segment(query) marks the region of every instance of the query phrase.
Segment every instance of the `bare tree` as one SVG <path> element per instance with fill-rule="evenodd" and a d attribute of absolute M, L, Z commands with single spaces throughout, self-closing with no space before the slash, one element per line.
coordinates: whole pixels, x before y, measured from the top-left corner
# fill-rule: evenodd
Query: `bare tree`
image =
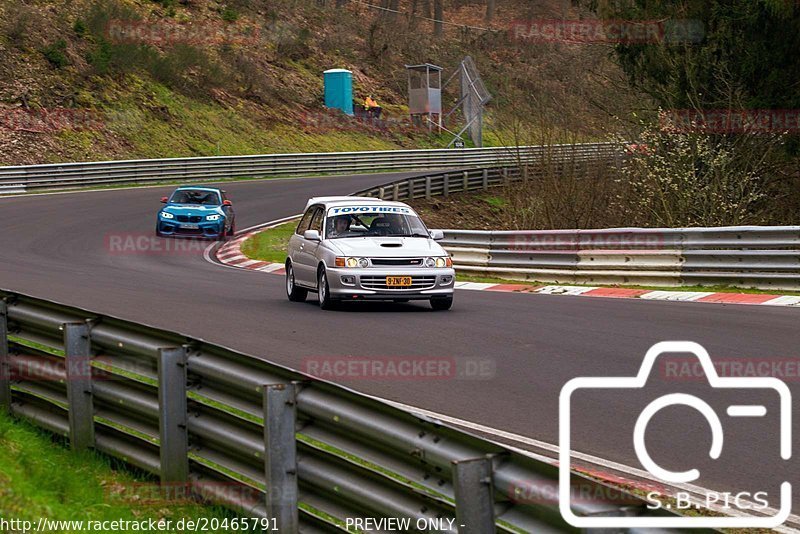
<path fill-rule="evenodd" d="M 444 18 L 443 5 L 443 0 L 434 0 L 434 14 L 433 18 L 435 19 L 434 24 L 434 36 L 443 36 L 443 22 Z"/>
<path fill-rule="evenodd" d="M 382 17 L 390 21 L 395 21 L 397 13 L 399 9 L 399 0 L 383 0 L 382 5 L 384 9 L 381 13 Z"/>
<path fill-rule="evenodd" d="M 495 11 L 496 4 L 496 0 L 487 0 L 486 7 L 485 21 L 490 22 L 493 20 Z"/>

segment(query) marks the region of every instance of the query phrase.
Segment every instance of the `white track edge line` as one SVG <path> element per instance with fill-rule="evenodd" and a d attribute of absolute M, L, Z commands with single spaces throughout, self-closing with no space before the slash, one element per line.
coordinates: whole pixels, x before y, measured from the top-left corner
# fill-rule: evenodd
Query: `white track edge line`
<path fill-rule="evenodd" d="M 557 454 L 559 450 L 559 446 L 506 431 L 471 422 L 402 403 L 368 395 L 372 398 L 390 405 L 396 408 L 414 413 L 466 428 L 474 431 L 523 444 L 533 446 Z M 661 483 L 649 473 L 629 466 L 576 451 L 571 451 L 571 456 L 582 461 L 649 481 Z M 696 495 L 706 494 L 715 491 L 689 484 L 675 484 L 672 488 Z M 733 515 L 741 517 L 755 517 L 740 511 L 735 511 L 717 506 L 713 506 L 708 509 L 727 515 Z M 536 459 L 548 461 L 556 464 L 556 459 L 514 447 L 516 451 Z M 794 523 L 800 524 L 800 516 L 790 514 L 789 519 Z M 777 510 L 767 508 L 762 510 L 773 515 L 777 514 Z M 797 529 L 776 530 L 780 532 L 797 533 Z"/>

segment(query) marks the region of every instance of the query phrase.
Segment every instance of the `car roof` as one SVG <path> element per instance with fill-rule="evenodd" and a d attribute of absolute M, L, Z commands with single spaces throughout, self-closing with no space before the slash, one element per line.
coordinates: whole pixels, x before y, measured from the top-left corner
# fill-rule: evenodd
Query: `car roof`
<path fill-rule="evenodd" d="M 309 199 L 306 205 L 306 209 L 312 205 L 319 204 L 325 205 L 326 209 L 336 205 L 349 204 L 376 205 L 395 206 L 410 207 L 401 202 L 391 201 L 387 201 L 375 198 L 368 197 L 346 196 L 332 196 L 330 197 L 316 197 Z"/>
<path fill-rule="evenodd" d="M 202 186 L 181 186 L 176 188 L 176 191 L 189 189 L 194 190 L 206 191 L 221 192 L 222 190 L 221 188 Z"/>

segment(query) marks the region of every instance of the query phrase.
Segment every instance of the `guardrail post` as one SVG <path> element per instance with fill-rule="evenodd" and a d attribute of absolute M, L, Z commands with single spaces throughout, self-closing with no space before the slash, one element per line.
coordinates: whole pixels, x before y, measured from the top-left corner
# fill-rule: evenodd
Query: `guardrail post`
<path fill-rule="evenodd" d="M 383 187 L 379 187 L 378 194 L 378 198 L 382 200 L 384 199 L 385 193 L 385 188 Z"/>
<path fill-rule="evenodd" d="M 468 191 L 469 187 L 469 172 L 464 170 L 463 175 L 463 182 L 462 191 L 464 192 Z"/>
<path fill-rule="evenodd" d="M 494 534 L 496 530 L 495 523 L 494 509 L 493 466 L 490 458 L 478 458 L 453 462 L 453 478 L 456 506 L 456 516 L 459 534 Z"/>
<path fill-rule="evenodd" d="M 450 175 L 446 173 L 445 172 L 443 179 L 443 196 L 448 198 L 449 194 L 449 185 Z"/>
<path fill-rule="evenodd" d="M 488 169 L 483 169 L 482 178 L 482 187 L 484 191 L 488 190 L 489 186 L 488 181 Z"/>
<path fill-rule="evenodd" d="M 189 468 L 188 454 L 187 407 L 187 347 L 174 347 L 172 348 L 159 348 L 158 354 L 159 411 L 160 417 L 160 478 L 162 483 L 184 483 L 188 480 Z"/>
<path fill-rule="evenodd" d="M 73 450 L 85 450 L 93 447 L 95 443 L 91 349 L 90 328 L 86 322 L 79 323 L 66 323 L 62 324 L 65 355 L 66 377 L 66 389 L 69 408 L 68 414 L 70 445 Z"/>
<path fill-rule="evenodd" d="M 430 201 L 431 197 L 431 183 L 432 179 L 431 176 L 426 176 L 425 179 L 425 199 Z"/>
<path fill-rule="evenodd" d="M 393 183 L 392 200 L 394 201 L 398 201 L 399 199 L 399 189 L 400 185 L 399 183 L 395 183 L 394 185 Z"/>
<path fill-rule="evenodd" d="M 509 186 L 511 182 L 510 181 L 509 173 L 507 167 L 502 168 L 503 179 L 505 186 Z"/>
<path fill-rule="evenodd" d="M 414 180 L 410 178 L 407 182 L 407 199 L 410 199 L 408 200 L 414 199 Z"/>
<path fill-rule="evenodd" d="M 0 408 L 10 410 L 12 398 L 11 391 L 11 370 L 8 337 L 8 314 L 7 301 L 0 299 Z"/>
<path fill-rule="evenodd" d="M 266 495 L 267 516 L 276 522 L 275 528 L 281 533 L 296 534 L 299 529 L 298 504 L 298 487 L 296 445 L 296 384 L 275 384 L 263 386 Z"/>

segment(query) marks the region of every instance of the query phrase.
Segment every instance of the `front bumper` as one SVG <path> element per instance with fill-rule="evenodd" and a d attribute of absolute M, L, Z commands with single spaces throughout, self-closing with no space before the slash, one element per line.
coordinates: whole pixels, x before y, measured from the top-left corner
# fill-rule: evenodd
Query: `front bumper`
<path fill-rule="evenodd" d="M 184 226 L 191 223 L 183 223 L 170 219 L 166 219 L 160 218 L 158 222 L 158 233 L 164 236 L 177 237 L 184 237 L 207 238 L 220 237 L 224 231 L 225 225 L 225 220 L 206 222 L 193 223 L 198 228 L 188 228 Z"/>
<path fill-rule="evenodd" d="M 419 300 L 452 296 L 454 292 L 455 272 L 453 268 L 418 268 L 414 269 L 368 268 L 363 269 L 355 268 L 328 268 L 326 272 L 331 296 L 336 299 L 371 300 L 385 300 L 400 299 Z M 395 277 L 412 277 L 412 286 L 407 288 L 395 288 L 386 286 L 386 280 L 388 276 Z"/>

